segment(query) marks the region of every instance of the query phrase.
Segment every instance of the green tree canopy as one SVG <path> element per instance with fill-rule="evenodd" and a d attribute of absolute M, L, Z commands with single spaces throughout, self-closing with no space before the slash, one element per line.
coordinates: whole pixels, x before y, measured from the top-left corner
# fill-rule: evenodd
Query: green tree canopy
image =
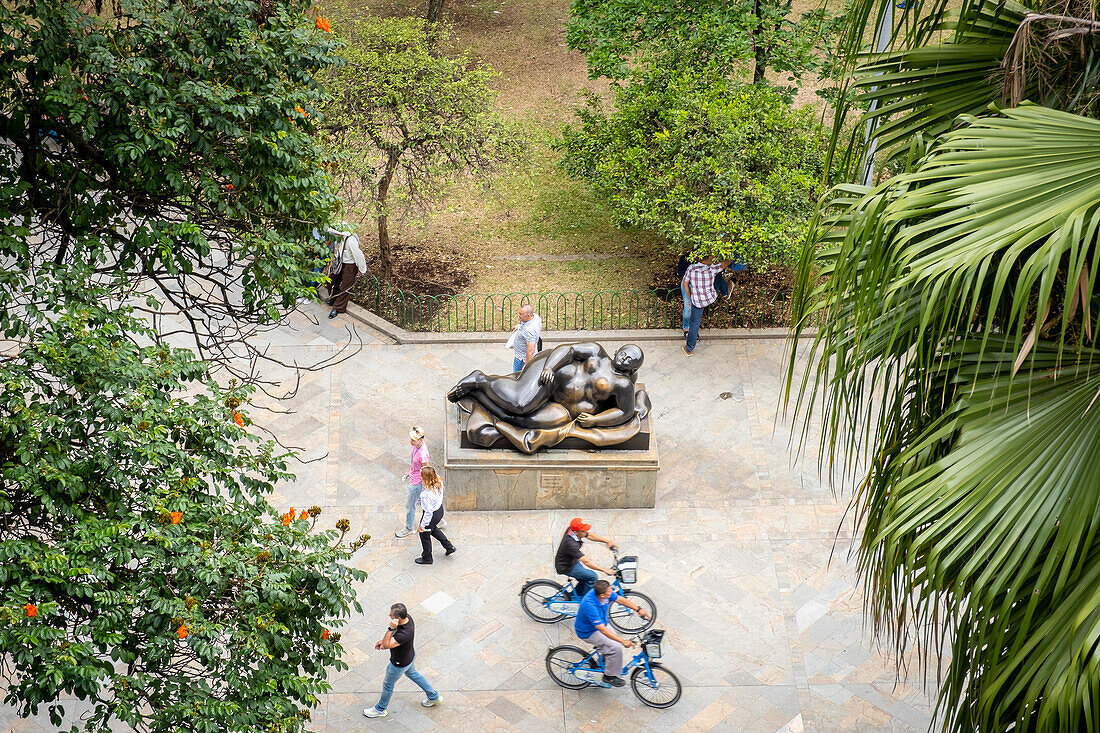
<path fill-rule="evenodd" d="M 103 304 L 110 294 L 66 267 L 65 280 L 44 280 L 63 299 L 61 309 L 33 324 L 30 344 L 0 363 L 0 603 L 0 651 L 5 657 L 6 702 L 31 715 L 44 703 L 55 726 L 62 722 L 61 696 L 73 695 L 91 705 L 84 727 L 98 731 L 114 720 L 144 731 L 292 731 L 304 728 L 318 695 L 328 690 L 327 667 L 344 668 L 338 629 L 357 605 L 351 583 L 366 575 L 343 564 L 367 537 L 349 545 L 342 542 L 348 528 L 316 530 L 320 509 L 280 519 L 263 498 L 277 483 L 293 479 L 286 470 L 288 455 L 248 435 L 244 407 L 250 388 L 220 388 L 191 351 L 134 343 L 136 338 L 152 336 L 140 320 Z"/>
<path fill-rule="evenodd" d="M 518 155 L 519 140 L 494 111 L 496 94 L 488 86 L 495 73 L 486 66 L 473 63 L 467 54 L 451 55 L 439 50 L 447 44 L 448 29 L 417 18 L 384 19 L 367 16 L 348 20 L 339 30 L 347 38 L 346 65 L 326 72 L 326 83 L 333 97 L 326 107 L 326 130 L 334 159 L 339 161 L 338 179 L 344 199 L 358 210 L 377 219 L 382 276 L 391 277 L 393 259 L 388 224 L 392 211 L 408 211 L 410 207 L 425 208 L 438 193 L 446 176 L 463 173 L 482 174 Z"/>
<path fill-rule="evenodd" d="M 99 731 L 118 721 L 146 731 L 300 731 L 326 685 L 326 668 L 340 665 L 339 627 L 356 605 L 351 584 L 363 574 L 344 565 L 356 543 L 342 543 L 348 524 L 324 532 L 315 528 L 317 512 L 277 518 L 264 496 L 286 479 L 289 454 L 249 437 L 246 409 L 262 349 L 249 337 L 278 321 L 310 288 L 318 255 L 310 230 L 329 221 L 335 202 L 323 152 L 311 136 L 323 95 L 313 75 L 338 62 L 335 42 L 297 0 L 263 3 L 198 0 L 186 4 L 125 0 L 105 14 L 60 0 L 0 5 L 0 380 L 0 638 L 8 703 L 31 715 L 44 704 L 57 725 L 62 695 L 75 695 L 92 709 L 84 724 Z M 247 381 L 213 381 L 214 368 L 228 368 Z"/>
<path fill-rule="evenodd" d="M 753 83 L 762 82 L 767 71 L 788 75 L 789 81 L 798 81 L 804 72 L 818 68 L 823 60 L 819 54 L 822 38 L 833 30 L 823 5 L 792 18 L 793 3 L 789 0 L 676 0 L 672 2 L 657 2 L 653 0 L 572 0 L 569 20 L 566 27 L 566 40 L 570 47 L 586 55 L 590 76 L 626 80 L 642 59 L 662 66 L 698 70 L 708 68 L 736 78 L 750 71 Z"/>
<path fill-rule="evenodd" d="M 79 251 L 104 276 L 147 291 L 166 310 L 186 312 L 195 345 L 206 356 L 222 354 L 221 346 L 246 334 L 251 324 L 272 322 L 310 291 L 312 263 L 320 257 L 309 234 L 312 228 L 329 220 L 336 203 L 323 152 L 312 137 L 324 95 L 314 75 L 338 63 L 336 40 L 316 27 L 304 1 L 163 3 L 155 0 L 120 0 L 117 14 L 98 15 L 61 0 L 0 6 L 0 139 L 0 218 L 6 225 L 5 249 L 21 264 L 45 260 L 65 264 Z M 51 309 L 58 305 L 49 292 L 30 287 L 15 303 L 33 309 Z M 10 336 L 20 332 L 19 318 L 5 322 Z"/>
<path fill-rule="evenodd" d="M 661 69 L 655 66 L 637 73 L 630 84 L 615 91 L 615 109 L 607 114 L 594 97 L 580 113 L 581 127 L 566 129 L 563 136 L 564 166 L 573 175 L 588 181 L 599 195 L 607 201 L 616 224 L 642 227 L 658 232 L 675 246 L 758 264 L 794 261 L 821 191 L 826 136 L 810 109 L 792 110 L 781 93 L 766 86 L 737 84 L 711 74 Z"/>

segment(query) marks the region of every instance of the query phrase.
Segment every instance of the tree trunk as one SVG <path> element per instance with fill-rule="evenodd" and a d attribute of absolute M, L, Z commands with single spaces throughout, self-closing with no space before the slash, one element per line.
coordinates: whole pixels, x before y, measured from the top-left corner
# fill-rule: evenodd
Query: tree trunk
<path fill-rule="evenodd" d="M 755 62 L 754 69 L 753 84 L 760 84 L 764 79 L 768 61 L 768 50 L 765 45 L 757 40 L 762 32 L 764 23 L 763 12 L 763 0 L 754 0 L 754 14 L 756 18 L 756 27 L 753 39 L 754 60 Z"/>
<path fill-rule="evenodd" d="M 393 272 L 392 252 L 388 229 L 387 217 L 384 213 L 377 216 L 381 270 L 380 274 L 383 281 L 391 280 Z"/>
<path fill-rule="evenodd" d="M 386 209 L 386 204 L 388 193 L 399 158 L 399 154 L 390 153 L 387 160 L 386 168 L 378 184 L 376 201 L 378 208 L 378 214 L 377 218 L 381 274 L 381 280 L 387 281 L 393 278 L 393 261 L 392 248 L 388 231 L 388 217 Z"/>
<path fill-rule="evenodd" d="M 444 4 L 444 0 L 428 0 L 428 6 L 426 18 L 429 23 L 436 23 L 440 21 Z"/>

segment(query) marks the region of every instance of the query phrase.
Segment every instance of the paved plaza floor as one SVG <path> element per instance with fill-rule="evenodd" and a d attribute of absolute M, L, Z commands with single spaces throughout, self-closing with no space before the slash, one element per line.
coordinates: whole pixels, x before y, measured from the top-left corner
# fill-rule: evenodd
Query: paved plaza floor
<path fill-rule="evenodd" d="M 652 399 L 661 466 L 655 509 L 450 513 L 446 530 L 459 552 L 428 567 L 415 565 L 419 542 L 393 537 L 402 520 L 410 425 L 425 426 L 434 463 L 442 464 L 443 399 L 448 387 L 471 370 L 510 371 L 511 355 L 501 344 L 396 345 L 347 318 L 328 322 L 318 307 L 319 324 L 296 319 L 297 327 L 273 335 L 271 353 L 287 361 L 314 362 L 333 354 L 353 329 L 364 344 L 353 356 L 323 371 L 304 373 L 286 414 L 252 414 L 287 444 L 300 447 L 307 462 L 296 467 L 298 479 L 271 498 L 276 507 L 321 505 L 324 520 L 351 519 L 353 535 L 366 531 L 374 537 L 352 562 L 370 575 L 357 589 L 364 611 L 341 630 L 348 670 L 331 674 L 332 691 L 313 714 L 315 731 L 784 731 L 925 731 L 930 721 L 933 687 L 926 688 L 916 667 L 897 682 L 894 659 L 871 641 L 849 552 L 853 532 L 845 495 L 837 498 L 812 461 L 792 462 L 789 423 L 777 414 L 787 346 L 774 339 L 703 340 L 693 358 L 686 357 L 677 340 L 640 343 L 646 354 L 641 376 Z M 543 664 L 548 646 L 576 641 L 569 621 L 550 626 L 534 623 L 520 609 L 518 591 L 526 578 L 553 577 L 552 556 L 561 534 L 575 513 L 640 560 L 638 589 L 653 598 L 659 610 L 657 627 L 667 630 L 664 662 L 684 683 L 683 699 L 668 711 L 645 708 L 627 688 L 566 691 L 553 684 Z M 382 635 L 390 603 L 405 602 L 417 622 L 417 667 L 444 696 L 442 706 L 421 708 L 422 692 L 407 679 L 399 680 L 387 719 L 367 720 L 361 710 L 376 703 L 388 654 L 372 648 Z M 48 722 L 20 720 L 8 709 L 5 730 L 52 730 Z M 588 546 L 599 563 L 611 563 L 605 547 Z"/>

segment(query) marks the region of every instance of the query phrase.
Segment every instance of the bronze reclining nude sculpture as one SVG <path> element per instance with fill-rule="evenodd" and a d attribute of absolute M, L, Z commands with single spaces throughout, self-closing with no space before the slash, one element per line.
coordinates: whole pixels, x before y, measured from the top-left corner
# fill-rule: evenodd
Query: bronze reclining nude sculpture
<path fill-rule="evenodd" d="M 627 441 L 638 433 L 651 405 L 645 390 L 636 388 L 636 377 L 644 357 L 637 345 L 624 345 L 612 357 L 596 342 L 563 345 L 536 354 L 519 373 L 497 376 L 474 371 L 449 390 L 448 399 L 470 414 L 465 427 L 467 438 L 476 445 L 490 447 L 503 436 L 517 449 L 527 453 L 559 444 L 567 438 L 576 438 L 597 447 L 613 446 Z"/>

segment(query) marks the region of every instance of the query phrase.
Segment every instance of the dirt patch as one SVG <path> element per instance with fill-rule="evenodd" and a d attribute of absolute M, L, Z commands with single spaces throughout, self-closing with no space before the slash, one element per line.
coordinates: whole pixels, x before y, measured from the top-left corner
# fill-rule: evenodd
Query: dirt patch
<path fill-rule="evenodd" d="M 729 299 L 721 298 L 705 313 L 704 324 L 710 327 L 721 328 L 738 327 L 761 328 L 784 327 L 789 323 L 789 309 L 795 274 L 793 268 L 772 266 L 766 269 L 754 269 L 731 273 Z M 661 299 L 674 304 L 674 309 L 682 307 L 680 279 L 673 270 L 659 275 L 650 285 Z"/>
<path fill-rule="evenodd" d="M 405 245 L 395 249 L 394 256 L 393 276 L 389 281 L 394 287 L 413 293 L 425 295 L 453 295 L 463 291 L 471 279 L 460 255 L 456 252 L 449 252 L 441 250 L 430 251 Z M 368 273 L 381 280 L 380 258 L 377 254 L 367 259 Z"/>

